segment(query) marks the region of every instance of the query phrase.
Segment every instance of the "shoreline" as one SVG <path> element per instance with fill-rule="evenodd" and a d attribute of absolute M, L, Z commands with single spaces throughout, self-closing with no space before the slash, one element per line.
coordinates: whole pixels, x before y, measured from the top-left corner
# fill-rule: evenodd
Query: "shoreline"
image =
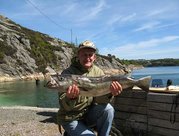
<path fill-rule="evenodd" d="M 47 75 L 44 75 L 41 71 L 40 73 L 36 73 L 22 76 L 11 76 L 7 74 L 3 73 L 5 74 L 1 75 L 0 79 L 0 83 L 3 82 L 11 82 L 18 81 L 22 81 L 35 80 L 33 81 L 40 80 L 44 80 L 46 76 Z M 112 69 L 103 69 L 105 73 L 106 74 L 110 75 L 119 74 L 126 74 L 131 72 L 132 71 L 128 68 L 122 69 L 116 69 L 110 68 Z M 48 75 L 51 73 L 45 73 Z M 60 72 L 61 74 L 61 71 Z"/>
<path fill-rule="evenodd" d="M 56 117 L 58 109 L 59 108 L 44 108 L 25 106 L 1 106 L 0 109 L 0 136 L 46 136 L 62 136 L 59 132 Z"/>
<path fill-rule="evenodd" d="M 7 74 L 1 75 L 0 80 L 0 82 L 11 82 L 18 81 L 22 81 L 35 80 L 33 81 L 38 80 L 44 80 L 44 75 L 41 71 L 40 73 L 37 73 L 28 75 L 15 77 L 16 76 L 12 77 L 14 76 L 11 77 L 11 76 Z"/>

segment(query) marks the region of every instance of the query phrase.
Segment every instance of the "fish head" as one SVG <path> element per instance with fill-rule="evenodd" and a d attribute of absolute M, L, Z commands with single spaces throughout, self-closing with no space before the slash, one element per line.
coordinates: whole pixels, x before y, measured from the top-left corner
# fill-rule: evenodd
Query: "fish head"
<path fill-rule="evenodd" d="M 69 76 L 56 74 L 55 75 L 51 75 L 50 78 L 51 79 L 47 82 L 46 86 L 49 88 L 56 89 L 54 88 L 59 89 L 66 90 L 71 84 L 72 86 L 72 80 Z"/>

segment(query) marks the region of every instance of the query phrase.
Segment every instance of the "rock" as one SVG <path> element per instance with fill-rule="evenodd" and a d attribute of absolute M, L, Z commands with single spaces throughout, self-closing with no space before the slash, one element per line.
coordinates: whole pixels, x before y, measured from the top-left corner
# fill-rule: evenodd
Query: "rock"
<path fill-rule="evenodd" d="M 53 38 L 46 34 L 43 34 L 39 32 L 36 32 L 18 25 L 9 19 L 0 15 L 0 44 L 1 48 L 0 55 L 0 70 L 1 82 L 4 78 L 5 81 L 13 79 L 32 79 L 35 73 L 43 72 L 45 68 L 49 65 L 57 71 L 61 71 L 69 66 L 76 50 L 76 46 L 73 45 L 57 38 Z M 126 69 L 114 56 L 110 55 L 106 56 L 98 55 L 97 58 L 96 64 L 101 68 L 108 74 L 124 74 L 126 71 Z M 9 77 L 4 76 L 6 73 Z"/>

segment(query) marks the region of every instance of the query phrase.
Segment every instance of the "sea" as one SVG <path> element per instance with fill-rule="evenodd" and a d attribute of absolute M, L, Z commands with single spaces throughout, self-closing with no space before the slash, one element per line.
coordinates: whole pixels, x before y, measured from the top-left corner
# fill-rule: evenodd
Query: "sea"
<path fill-rule="evenodd" d="M 172 80 L 172 84 L 175 85 L 179 85 L 179 66 L 166 66 L 164 67 L 147 67 L 145 68 L 132 71 L 131 76 L 135 78 L 139 78 L 147 76 L 151 76 L 153 81 L 153 79 L 162 79 L 164 85 L 168 84 L 167 83 L 168 78 L 169 79 Z"/>
<path fill-rule="evenodd" d="M 4 82 L 0 83 L 0 106 L 31 106 L 40 107 L 53 108 L 57 108 L 59 107 L 58 100 L 58 93 L 55 91 L 44 87 L 44 81 L 40 81 L 37 85 L 35 81 L 16 81 L 14 82 Z M 134 70 L 131 74 L 132 78 L 138 79 L 142 77 L 149 76 L 151 76 L 153 80 L 154 79 L 162 79 L 163 83 L 166 84 L 167 80 L 171 78 L 173 85 L 179 85 L 179 66 L 170 66 L 168 67 L 147 67 L 142 69 Z"/>
<path fill-rule="evenodd" d="M 27 106 L 51 108 L 57 108 L 59 107 L 58 100 L 58 93 L 55 91 L 44 87 L 44 81 L 40 81 L 37 85 L 35 81 L 16 81 L 14 82 L 4 82 L 0 83 L 0 106 Z"/>

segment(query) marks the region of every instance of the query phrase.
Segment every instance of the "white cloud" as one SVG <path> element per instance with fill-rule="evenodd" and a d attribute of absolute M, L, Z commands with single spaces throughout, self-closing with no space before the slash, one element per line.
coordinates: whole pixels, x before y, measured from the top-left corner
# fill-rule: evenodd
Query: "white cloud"
<path fill-rule="evenodd" d="M 77 9 L 78 9 L 78 4 L 76 3 L 71 3 L 64 6 L 64 8 L 66 10 L 62 10 L 61 13 L 62 15 L 66 15 L 70 14 Z M 61 7 L 61 6 L 58 8 L 57 9 L 59 12 Z"/>
<path fill-rule="evenodd" d="M 157 39 L 153 39 L 146 41 L 140 41 L 140 42 L 135 44 L 133 43 L 124 45 L 117 48 L 115 49 L 119 50 L 134 49 L 146 48 L 150 48 L 156 46 L 160 46 L 162 44 L 169 42 L 174 41 L 179 39 L 179 36 L 168 36 L 161 38 Z"/>
<path fill-rule="evenodd" d="M 86 12 L 85 15 L 84 15 L 80 18 L 78 18 L 78 22 L 82 22 L 89 21 L 95 19 L 100 12 L 104 10 L 102 9 L 104 9 L 106 4 L 105 1 L 106 0 L 100 0 L 97 4 L 96 6 L 92 7 L 83 7 L 83 12 Z"/>
<path fill-rule="evenodd" d="M 157 9 L 150 11 L 147 15 L 148 17 L 157 16 L 166 12 L 167 9 Z"/>
<path fill-rule="evenodd" d="M 135 13 L 128 15 L 124 16 L 123 14 L 123 16 L 118 14 L 113 15 L 106 24 L 111 26 L 117 24 L 117 23 L 121 23 L 130 21 L 134 19 L 136 15 L 136 13 Z"/>
<path fill-rule="evenodd" d="M 156 27 L 159 28 L 166 28 L 170 26 L 174 26 L 179 24 L 177 23 L 173 23 L 169 24 L 166 24 L 158 26 Z"/>
<path fill-rule="evenodd" d="M 159 25 L 161 23 L 158 21 L 154 21 L 156 22 L 151 22 L 144 24 L 138 28 L 135 29 L 134 32 L 142 31 L 147 30 L 153 29 Z"/>
<path fill-rule="evenodd" d="M 179 48 L 178 49 L 174 48 L 167 49 L 167 52 L 166 50 L 162 50 L 162 46 L 163 46 L 169 42 L 173 42 L 174 41 L 179 40 L 179 36 L 166 36 L 166 37 L 155 39 L 153 39 L 145 41 L 141 41 L 137 43 L 131 43 L 127 44 L 117 47 L 112 50 L 111 49 L 106 47 L 101 49 L 101 53 L 104 54 L 109 54 L 107 53 L 113 54 L 119 57 L 122 56 L 125 58 L 129 59 L 130 58 L 144 58 L 144 56 L 149 55 L 161 54 L 166 52 L 167 53 L 172 52 L 176 52 Z M 159 50 L 154 47 L 157 47 L 160 46 L 160 48 Z M 165 48 L 164 46 L 163 48 Z M 151 55 L 150 57 L 152 57 Z"/>
<path fill-rule="evenodd" d="M 126 16 L 121 19 L 122 22 L 126 22 L 132 20 L 135 16 L 136 18 L 136 13 L 133 13 L 133 14 Z"/>
<path fill-rule="evenodd" d="M 128 54 L 123 54 L 122 52 L 122 56 L 127 59 L 132 59 L 130 58 L 135 59 L 153 59 L 164 58 L 168 58 L 177 57 L 178 51 L 179 53 L 179 48 L 168 48 L 166 49 L 157 49 L 159 50 L 154 49 L 146 50 L 148 51 L 142 50 L 137 50 L 133 52 L 129 52 Z"/>

